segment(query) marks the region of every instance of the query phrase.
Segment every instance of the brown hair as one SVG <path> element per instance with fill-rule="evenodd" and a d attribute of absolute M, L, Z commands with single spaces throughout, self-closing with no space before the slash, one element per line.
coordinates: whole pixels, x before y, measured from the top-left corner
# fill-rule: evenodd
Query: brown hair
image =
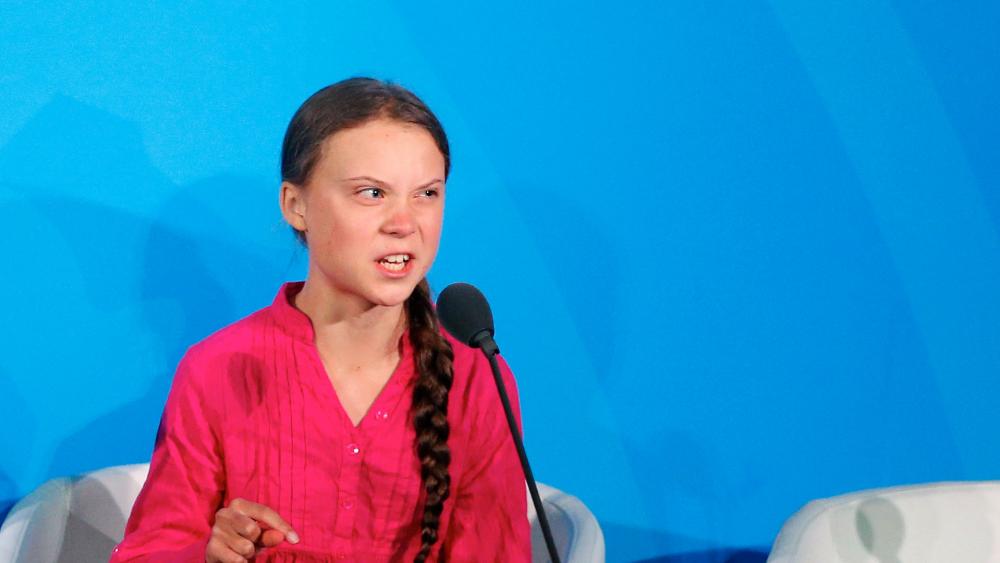
<path fill-rule="evenodd" d="M 450 492 L 449 468 L 451 453 L 447 442 L 450 430 L 447 417 L 448 397 L 453 378 L 453 350 L 439 330 L 427 280 L 423 278 L 406 301 L 405 308 L 418 376 L 414 389 L 411 415 L 416 435 L 415 448 L 421 467 L 421 480 L 426 494 L 421 524 L 422 547 L 414 560 L 418 563 L 425 561 L 438 538 L 440 516 Z M 387 118 L 423 127 L 431 135 L 444 158 L 446 179 L 450 168 L 450 155 L 447 137 L 439 121 L 425 104 L 411 92 L 401 86 L 369 78 L 351 78 L 323 88 L 305 101 L 292 118 L 285 135 L 282 149 L 281 172 L 283 180 L 303 186 L 320 157 L 323 142 L 337 131 L 359 126 L 376 118 Z M 305 244 L 304 234 L 296 229 L 295 235 Z"/>

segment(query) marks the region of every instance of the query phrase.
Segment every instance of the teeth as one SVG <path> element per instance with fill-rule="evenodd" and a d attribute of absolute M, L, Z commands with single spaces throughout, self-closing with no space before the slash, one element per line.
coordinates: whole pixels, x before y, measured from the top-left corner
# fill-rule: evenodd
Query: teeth
<path fill-rule="evenodd" d="M 387 262 L 383 261 L 383 267 L 391 271 L 401 271 L 405 267 L 405 263 L 399 263 Z"/>
<path fill-rule="evenodd" d="M 406 264 L 411 258 L 409 254 L 398 254 L 384 257 L 380 262 L 385 268 L 391 271 L 400 271 L 404 268 Z"/>

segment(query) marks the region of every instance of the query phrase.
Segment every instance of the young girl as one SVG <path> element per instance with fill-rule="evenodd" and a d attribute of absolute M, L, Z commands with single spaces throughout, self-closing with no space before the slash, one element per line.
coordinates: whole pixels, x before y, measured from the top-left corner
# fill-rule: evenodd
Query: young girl
<path fill-rule="evenodd" d="M 348 561 L 531 561 L 524 478 L 486 358 L 440 331 L 425 276 L 436 257 L 442 222 L 450 150 L 442 126 L 422 101 L 404 88 L 370 79 L 354 78 L 324 88 L 308 99 L 292 118 L 283 143 L 280 200 L 283 215 L 309 251 L 307 280 L 283 285 L 271 305 L 219 331 L 190 348 L 180 363 L 164 412 L 148 476 L 111 561 L 305 562 Z M 514 378 L 501 360 L 503 376 L 519 420 Z"/>

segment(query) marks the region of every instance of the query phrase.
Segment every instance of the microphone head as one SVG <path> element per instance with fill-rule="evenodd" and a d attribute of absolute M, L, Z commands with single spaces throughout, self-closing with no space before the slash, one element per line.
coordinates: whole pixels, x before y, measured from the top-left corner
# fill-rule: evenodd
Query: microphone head
<path fill-rule="evenodd" d="M 437 314 L 442 324 L 447 331 L 458 340 L 472 347 L 478 347 L 482 344 L 481 335 L 485 330 L 491 338 L 494 334 L 493 318 L 490 307 L 486 299 L 478 289 L 468 283 L 456 283 L 448 286 L 440 294 L 437 301 Z"/>

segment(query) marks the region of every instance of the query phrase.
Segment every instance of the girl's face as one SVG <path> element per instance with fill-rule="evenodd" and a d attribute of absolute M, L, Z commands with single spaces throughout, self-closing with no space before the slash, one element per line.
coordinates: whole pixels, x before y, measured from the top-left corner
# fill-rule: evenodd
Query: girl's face
<path fill-rule="evenodd" d="M 430 268 L 438 250 L 444 210 L 445 168 L 444 158 L 430 134 L 420 126 L 387 119 L 376 119 L 357 127 L 337 132 L 324 142 L 320 157 L 304 187 L 282 184 L 282 209 L 291 226 L 305 232 L 309 254 L 309 278 L 322 277 L 322 283 L 341 296 L 374 305 L 393 306 L 403 303 Z"/>

